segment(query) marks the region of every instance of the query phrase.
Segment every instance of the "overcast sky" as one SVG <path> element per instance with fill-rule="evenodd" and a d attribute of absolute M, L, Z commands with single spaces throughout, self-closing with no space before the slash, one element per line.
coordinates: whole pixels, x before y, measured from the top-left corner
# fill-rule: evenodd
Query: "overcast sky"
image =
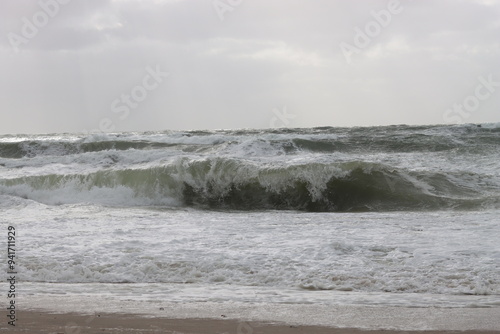
<path fill-rule="evenodd" d="M 492 0 L 358 0 L 39 0 L 1 0 L 0 5 L 0 114 L 0 133 L 40 133 L 96 131 L 126 131 L 290 127 L 500 122 L 500 1 Z"/>

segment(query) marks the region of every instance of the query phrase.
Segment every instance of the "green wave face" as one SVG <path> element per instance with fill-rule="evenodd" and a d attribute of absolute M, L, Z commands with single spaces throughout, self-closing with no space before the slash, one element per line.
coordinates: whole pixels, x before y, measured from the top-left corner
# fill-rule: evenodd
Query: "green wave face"
<path fill-rule="evenodd" d="M 13 136 L 0 137 L 0 195 L 17 196 L 51 205 L 86 202 L 122 206 L 147 205 L 188 206 L 207 209 L 337 211 L 435 210 L 448 209 L 474 210 L 500 207 L 500 132 L 497 126 L 403 126 L 360 128 L 331 128 L 172 132 L 81 135 Z"/>
<path fill-rule="evenodd" d="M 69 192 L 83 194 L 87 193 L 90 200 L 93 191 L 108 189 L 110 193 L 128 191 L 129 201 L 141 199 L 153 204 L 161 203 L 163 199 L 170 198 L 180 205 L 192 206 L 200 208 L 250 210 L 277 209 L 315 211 L 380 211 L 403 210 L 436 210 L 445 208 L 464 209 L 475 209 L 487 206 L 499 207 L 499 197 L 455 184 L 446 175 L 408 172 L 394 169 L 388 166 L 357 161 L 337 164 L 310 164 L 281 168 L 260 167 L 232 159 L 215 158 L 201 161 L 192 161 L 185 159 L 175 164 L 144 169 L 104 170 L 88 174 L 60 175 L 56 174 L 24 177 L 0 181 L 0 189 L 5 193 L 9 193 L 54 205 L 46 194 L 53 194 L 60 199 L 60 194 Z"/>

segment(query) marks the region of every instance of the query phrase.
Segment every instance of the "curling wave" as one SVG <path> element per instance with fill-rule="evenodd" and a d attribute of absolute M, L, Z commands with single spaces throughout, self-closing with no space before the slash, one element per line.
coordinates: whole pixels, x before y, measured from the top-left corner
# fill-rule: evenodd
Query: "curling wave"
<path fill-rule="evenodd" d="M 118 170 L 110 168 L 87 174 L 54 174 L 19 177 L 0 181 L 0 191 L 5 194 L 27 198 L 47 204 L 61 204 L 85 202 L 124 206 L 137 205 L 183 205 L 201 208 L 249 210 L 278 209 L 316 211 L 369 211 L 392 210 L 433 210 L 446 208 L 463 209 L 475 209 L 485 207 L 499 207 L 500 197 L 493 190 L 471 188 L 470 183 L 488 184 L 491 180 L 485 176 L 455 173 L 449 174 L 406 171 L 381 164 L 358 161 L 325 164 L 313 163 L 279 167 L 254 164 L 236 159 L 216 158 L 197 160 L 182 158 L 171 164 L 139 169 L 126 169 Z"/>
<path fill-rule="evenodd" d="M 170 206 L 189 206 L 206 209 L 264 210 L 273 209 L 316 211 L 365 211 L 499 208 L 500 198 L 500 177 L 498 165 L 500 158 L 500 127 L 492 125 L 433 126 L 399 126 L 360 128 L 330 128 L 171 132 L 126 133 L 82 135 L 74 134 L 34 136 L 0 136 L 0 195 L 15 196 L 51 205 L 73 203 L 93 203 L 118 206 L 159 205 Z"/>

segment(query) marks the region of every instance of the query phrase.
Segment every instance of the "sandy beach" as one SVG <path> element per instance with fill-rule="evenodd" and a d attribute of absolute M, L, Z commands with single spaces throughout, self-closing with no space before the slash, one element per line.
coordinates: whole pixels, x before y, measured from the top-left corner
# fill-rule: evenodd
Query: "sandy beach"
<path fill-rule="evenodd" d="M 11 325 L 7 327 L 5 323 L 1 326 L 0 331 L 7 333 L 67 334 L 94 333 L 136 333 L 203 334 L 287 334 L 304 333 L 311 334 L 315 333 L 319 334 L 328 333 L 336 334 L 365 333 L 377 334 L 382 333 L 460 333 L 465 334 L 488 333 L 500 333 L 500 331 L 485 331 L 481 330 L 469 331 L 430 331 L 372 330 L 368 331 L 356 329 L 313 326 L 305 326 L 289 325 L 280 323 L 244 322 L 231 319 L 225 319 L 221 316 L 221 320 L 213 319 L 173 319 L 158 317 L 147 317 L 129 314 L 97 314 L 92 316 L 73 313 L 64 314 L 32 311 L 21 311 L 18 316 L 17 326 L 13 329 Z"/>
<path fill-rule="evenodd" d="M 251 334 L 338 333 L 342 334 L 357 333 L 500 333 L 499 312 L 497 308 L 429 308 L 407 307 L 371 307 L 347 305 L 338 306 L 294 304 L 265 304 L 257 305 L 233 303 L 179 303 L 118 300 L 85 296 L 37 296 L 25 296 L 19 300 L 20 304 L 16 311 L 15 328 L 5 320 L 0 325 L 0 333 L 36 333 L 59 334 L 114 333 L 223 334 Z M 6 319 L 6 311 L 2 311 L 0 316 Z"/>

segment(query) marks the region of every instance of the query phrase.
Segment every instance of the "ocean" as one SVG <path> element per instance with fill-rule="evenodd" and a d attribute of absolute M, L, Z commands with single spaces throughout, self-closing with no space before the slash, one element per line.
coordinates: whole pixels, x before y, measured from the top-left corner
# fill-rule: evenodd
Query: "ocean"
<path fill-rule="evenodd" d="M 15 227 L 17 284 L 21 307 L 40 306 L 80 310 L 105 298 L 108 308 L 119 312 L 125 303 L 187 305 L 216 305 L 338 306 L 434 308 L 500 308 L 500 124 L 466 125 L 339 127 L 107 133 L 84 134 L 0 135 L 0 219 L 7 243 L 7 226 Z M 2 252 L 2 263 L 7 263 L 7 252 Z"/>

